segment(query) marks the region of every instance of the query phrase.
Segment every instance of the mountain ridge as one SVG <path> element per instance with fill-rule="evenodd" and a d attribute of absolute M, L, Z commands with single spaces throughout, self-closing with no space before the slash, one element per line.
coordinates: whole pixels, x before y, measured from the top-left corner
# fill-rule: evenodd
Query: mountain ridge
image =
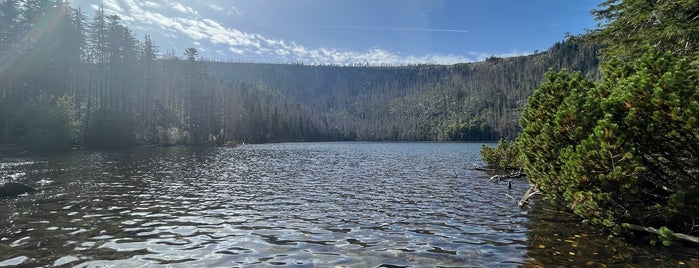
<path fill-rule="evenodd" d="M 318 127 L 321 136 L 328 140 L 463 141 L 472 140 L 490 140 L 513 137 L 518 130 L 517 119 L 528 97 L 543 79 L 543 75 L 548 69 L 580 71 L 591 77 L 598 76 L 596 52 L 599 47 L 582 45 L 575 39 L 555 44 L 547 51 L 531 55 L 506 58 L 491 57 L 482 62 L 447 65 L 383 66 L 323 66 L 292 64 L 246 63 L 220 63 L 208 62 L 207 67 L 211 78 L 226 84 L 246 84 L 264 88 L 267 94 L 275 95 L 292 105 L 300 105 L 309 112 L 309 121 Z"/>

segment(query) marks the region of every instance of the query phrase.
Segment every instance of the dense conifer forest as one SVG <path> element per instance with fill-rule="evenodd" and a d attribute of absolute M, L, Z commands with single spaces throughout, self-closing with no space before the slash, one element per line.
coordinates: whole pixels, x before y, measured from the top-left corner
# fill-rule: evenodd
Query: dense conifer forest
<path fill-rule="evenodd" d="M 8 0 L 0 3 L 0 84 L 0 144 L 15 144 L 42 150 L 57 150 L 75 147 L 105 148 L 149 144 L 212 144 L 254 142 L 362 140 L 407 140 L 444 141 L 491 140 L 513 137 L 519 130 L 517 122 L 526 100 L 542 81 L 544 73 L 550 68 L 580 71 L 590 78 L 598 77 L 597 46 L 584 46 L 575 37 L 555 44 L 547 51 L 527 56 L 508 58 L 492 57 L 483 62 L 452 65 L 378 66 L 313 66 L 298 64 L 279 64 L 216 62 L 201 59 L 194 47 L 181 52 L 160 49 L 148 35 L 139 39 L 116 17 L 100 11 L 90 18 L 62 1 Z"/>

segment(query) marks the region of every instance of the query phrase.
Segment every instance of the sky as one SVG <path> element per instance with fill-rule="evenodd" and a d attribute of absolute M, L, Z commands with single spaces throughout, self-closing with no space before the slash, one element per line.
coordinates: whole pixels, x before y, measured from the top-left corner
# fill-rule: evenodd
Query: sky
<path fill-rule="evenodd" d="M 148 33 L 162 52 L 174 49 L 180 57 L 186 48 L 195 47 L 202 58 L 210 60 L 275 63 L 400 65 L 407 64 L 450 64 L 479 61 L 491 56 L 505 57 L 529 54 L 547 49 L 555 43 L 564 39 L 566 33 L 578 34 L 597 26 L 590 13 L 602 0 L 532 0 L 528 1 L 510 0 L 98 0 L 72 0 L 71 6 L 82 9 L 90 18 L 101 3 L 107 15 L 118 15 L 140 41 Z"/>

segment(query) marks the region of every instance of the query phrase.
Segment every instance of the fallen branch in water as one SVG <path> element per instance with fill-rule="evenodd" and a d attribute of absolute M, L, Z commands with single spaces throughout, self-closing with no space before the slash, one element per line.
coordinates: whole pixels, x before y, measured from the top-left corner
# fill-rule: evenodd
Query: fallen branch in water
<path fill-rule="evenodd" d="M 506 179 L 521 178 L 526 176 L 525 172 L 524 174 L 521 170 L 515 173 L 511 173 L 507 175 L 496 175 L 492 176 L 489 180 L 492 182 L 497 181 L 497 182 L 502 181 Z"/>
<path fill-rule="evenodd" d="M 627 224 L 628 228 L 634 230 L 639 231 L 643 231 L 658 235 L 662 235 L 659 229 L 632 224 Z M 673 236 L 678 239 L 699 244 L 699 237 L 684 234 L 678 233 L 673 233 Z"/>
<path fill-rule="evenodd" d="M 505 196 L 510 198 L 511 199 L 515 202 L 517 202 L 513 197 L 508 194 L 505 194 Z"/>
<path fill-rule="evenodd" d="M 530 187 L 524 195 L 522 199 L 519 201 L 518 205 L 521 209 L 522 208 L 527 204 L 529 199 L 533 196 L 538 194 L 542 194 L 540 190 L 538 189 L 536 185 L 532 185 L 532 187 Z"/>
<path fill-rule="evenodd" d="M 475 167 L 471 168 L 471 170 L 484 171 L 496 171 L 496 169 L 487 167 L 484 167 L 477 165 Z"/>

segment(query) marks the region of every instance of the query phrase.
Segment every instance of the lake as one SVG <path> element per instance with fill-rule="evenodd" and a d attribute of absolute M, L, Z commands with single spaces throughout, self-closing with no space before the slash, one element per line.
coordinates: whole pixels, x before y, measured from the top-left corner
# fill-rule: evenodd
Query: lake
<path fill-rule="evenodd" d="M 669 248 L 649 246 L 646 241 L 637 243 L 611 237 L 588 228 L 569 214 L 558 212 L 535 199 L 529 209 L 519 209 L 516 203 L 529 186 L 525 180 L 513 180 L 511 190 L 505 182 L 492 183 L 484 172 L 471 170 L 475 165 L 481 165 L 480 144 L 458 143 L 355 143 L 298 143 L 247 145 L 231 147 L 152 147 L 102 152 L 81 151 L 0 159 L 0 178 L 10 178 L 40 189 L 37 193 L 9 200 L 0 200 L 0 266 L 30 266 L 129 267 L 142 266 L 221 267 L 240 266 L 263 267 L 464 267 L 569 266 L 699 267 L 696 250 L 679 245 Z"/>

